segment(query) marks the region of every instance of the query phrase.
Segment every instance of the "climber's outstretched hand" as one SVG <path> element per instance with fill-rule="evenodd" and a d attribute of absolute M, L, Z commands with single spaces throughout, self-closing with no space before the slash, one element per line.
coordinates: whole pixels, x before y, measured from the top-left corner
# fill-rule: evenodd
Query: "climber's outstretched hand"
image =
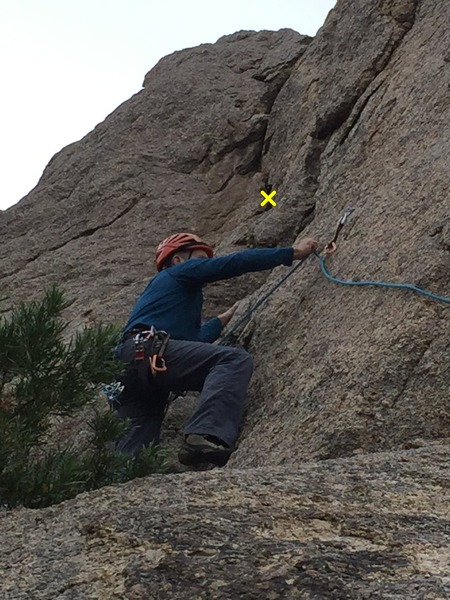
<path fill-rule="evenodd" d="M 297 243 L 293 246 L 294 252 L 294 260 L 299 260 L 303 259 L 307 257 L 318 248 L 318 243 L 315 239 L 309 238 L 304 238 Z"/>

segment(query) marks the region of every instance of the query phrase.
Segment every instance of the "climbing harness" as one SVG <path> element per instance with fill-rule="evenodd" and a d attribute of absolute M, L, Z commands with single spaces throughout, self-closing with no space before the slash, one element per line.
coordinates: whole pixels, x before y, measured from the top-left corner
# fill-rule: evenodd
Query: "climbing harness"
<path fill-rule="evenodd" d="M 135 347 L 135 361 L 138 365 L 138 374 L 144 385 L 149 385 L 147 374 L 147 368 L 144 361 L 146 351 L 144 345 L 151 340 L 149 348 L 147 351 L 150 369 L 153 376 L 160 372 L 164 372 L 168 370 L 163 356 L 171 335 L 164 330 L 158 330 L 152 325 L 150 330 L 138 331 L 134 337 Z M 164 407 L 163 418 L 164 419 L 170 406 L 175 399 L 187 393 L 181 391 L 179 392 L 170 392 Z"/>
<path fill-rule="evenodd" d="M 155 375 L 159 372 L 163 372 L 168 370 L 163 357 L 166 348 L 170 338 L 170 334 L 162 330 L 158 330 L 153 326 L 148 330 L 143 330 L 137 329 L 131 330 L 125 335 L 123 339 L 127 339 L 127 335 L 132 334 L 135 348 L 134 362 L 138 365 L 148 357 L 149 364 L 152 374 Z"/>
<path fill-rule="evenodd" d="M 149 366 L 153 378 L 157 373 L 167 371 L 167 367 L 164 358 L 164 354 L 171 335 L 162 330 L 157 330 L 153 325 L 148 329 L 134 328 L 123 334 L 120 339 L 119 343 L 123 343 L 132 337 L 134 344 L 134 356 L 126 368 L 129 369 L 134 369 L 137 376 L 141 381 L 144 387 L 150 390 L 153 382 L 149 380 L 148 369 Z M 121 405 L 121 395 L 125 387 L 120 380 L 113 383 L 102 386 L 101 391 L 105 394 L 112 409 L 117 410 Z"/>

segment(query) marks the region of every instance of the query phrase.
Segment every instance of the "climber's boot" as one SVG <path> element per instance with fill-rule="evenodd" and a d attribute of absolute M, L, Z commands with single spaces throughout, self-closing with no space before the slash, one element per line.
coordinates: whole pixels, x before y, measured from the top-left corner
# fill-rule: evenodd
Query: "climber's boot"
<path fill-rule="evenodd" d="M 188 434 L 183 445 L 178 454 L 179 461 L 184 465 L 189 466 L 195 466 L 206 463 L 213 464 L 217 466 L 222 467 L 226 464 L 233 450 L 232 448 L 228 448 L 225 444 L 216 438 L 206 435 Z"/>

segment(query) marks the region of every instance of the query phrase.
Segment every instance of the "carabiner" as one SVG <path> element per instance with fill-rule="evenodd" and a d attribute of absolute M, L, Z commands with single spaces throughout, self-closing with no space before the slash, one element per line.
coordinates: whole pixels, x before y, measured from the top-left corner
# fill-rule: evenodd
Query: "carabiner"
<path fill-rule="evenodd" d="M 338 222 L 337 228 L 334 236 L 332 240 L 326 245 L 324 249 L 324 253 L 328 255 L 332 254 L 336 251 L 337 247 L 336 243 L 341 230 L 349 217 L 353 213 L 355 209 L 350 207 L 348 207 L 343 213 L 340 218 Z"/>
<path fill-rule="evenodd" d="M 328 255 L 326 256 L 331 255 L 335 253 L 337 249 L 336 243 L 333 241 L 331 242 L 330 242 L 325 246 L 323 250 L 323 254 Z"/>
<path fill-rule="evenodd" d="M 163 358 L 157 354 L 154 354 L 150 359 L 150 365 L 152 373 L 161 372 L 167 371 L 167 367 L 164 358 Z M 157 361 L 160 360 L 161 366 L 158 366 L 158 365 Z"/>

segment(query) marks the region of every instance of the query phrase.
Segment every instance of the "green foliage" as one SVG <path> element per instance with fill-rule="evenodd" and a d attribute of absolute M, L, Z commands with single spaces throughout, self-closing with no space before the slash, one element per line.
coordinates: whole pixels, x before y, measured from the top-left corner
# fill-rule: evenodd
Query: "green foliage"
<path fill-rule="evenodd" d="M 95 408 L 99 384 L 110 382 L 122 372 L 123 366 L 112 355 L 120 331 L 116 326 L 99 324 L 77 333 L 68 344 L 63 339 L 69 324 L 60 317 L 68 305 L 61 290 L 52 286 L 41 302 L 22 303 L 13 308 L 9 318 L 0 317 L 0 506 L 12 507 L 21 505 L 33 508 L 47 506 L 70 498 L 81 492 L 156 472 L 165 472 L 167 467 L 166 455 L 159 447 L 147 449 L 135 460 L 114 451 L 114 444 L 128 425 L 109 410 L 101 412 Z M 90 435 L 84 444 L 55 439 L 55 420 L 74 417 L 87 410 L 94 414 L 89 424 Z"/>

